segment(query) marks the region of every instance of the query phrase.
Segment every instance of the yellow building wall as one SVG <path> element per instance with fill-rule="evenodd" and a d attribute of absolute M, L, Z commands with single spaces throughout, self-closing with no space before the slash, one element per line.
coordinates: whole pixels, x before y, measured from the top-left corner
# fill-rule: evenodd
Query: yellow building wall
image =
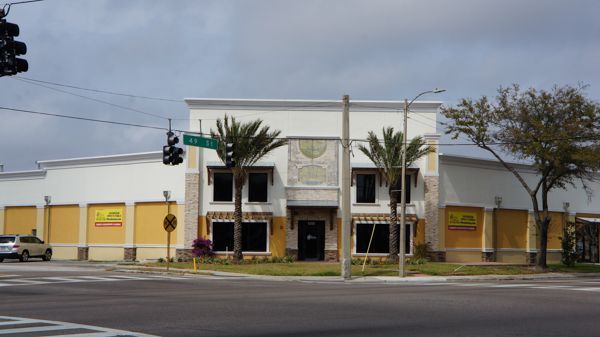
<path fill-rule="evenodd" d="M 87 238 L 89 244 L 124 244 L 125 240 L 125 223 L 127 215 L 125 211 L 125 204 L 95 204 L 93 205 L 88 205 L 87 228 Z M 95 220 L 96 210 L 105 209 L 110 209 L 112 208 L 121 208 L 123 212 L 123 221 L 121 226 L 109 227 L 105 227 L 95 226 Z M 92 250 L 90 247 L 90 259 L 97 260 L 102 260 L 100 257 L 103 253 L 98 252 L 97 258 L 92 258 Z M 121 247 L 121 257 L 118 259 L 123 259 L 123 251 Z M 113 256 L 108 253 L 107 252 L 108 256 Z"/>
<path fill-rule="evenodd" d="M 138 247 L 136 251 L 136 258 L 138 261 L 151 260 L 155 260 L 161 258 L 166 259 L 167 255 L 167 248 L 146 248 Z M 171 258 L 176 256 L 176 248 L 171 248 L 170 253 Z"/>
<path fill-rule="evenodd" d="M 286 236 L 285 230 L 287 222 L 287 217 L 273 217 L 271 225 L 272 231 L 270 237 L 270 251 L 273 256 L 285 256 Z"/>
<path fill-rule="evenodd" d="M 451 206 L 447 206 L 445 209 L 445 216 L 444 214 L 445 222 L 445 242 L 446 248 L 482 248 L 483 216 L 484 208 Z M 449 230 L 449 216 L 450 212 L 464 212 L 475 213 L 477 218 L 476 223 L 476 230 Z M 476 261 L 481 261 L 481 253 L 478 253 L 480 258 Z"/>
<path fill-rule="evenodd" d="M 49 217 L 49 223 L 47 218 L 45 222 L 45 226 L 46 240 L 51 243 L 70 243 L 77 244 L 79 237 L 79 205 L 62 205 L 58 206 L 51 206 L 48 212 L 46 210 L 46 217 Z"/>
<path fill-rule="evenodd" d="M 77 258 L 77 254 L 78 248 L 76 247 L 62 247 L 52 246 L 53 254 L 52 259 L 59 260 L 76 260 Z"/>
<path fill-rule="evenodd" d="M 88 259 L 94 261 L 120 261 L 124 259 L 124 248 L 114 247 L 90 247 L 88 254 Z"/>
<path fill-rule="evenodd" d="M 32 230 L 36 228 L 37 214 L 37 210 L 35 206 L 25 206 L 21 207 L 5 207 L 5 234 L 32 234 Z"/>
<path fill-rule="evenodd" d="M 561 249 L 561 239 L 563 235 L 563 225 L 565 220 L 564 213 L 560 212 L 550 212 L 551 221 L 549 225 L 548 232 L 548 245 L 547 249 L 551 250 L 552 249 Z"/>
<path fill-rule="evenodd" d="M 527 230 L 528 212 L 525 210 L 516 210 L 500 209 L 496 211 L 496 219 L 495 234 L 496 248 L 506 248 L 525 249 L 527 241 Z"/>
<path fill-rule="evenodd" d="M 416 230 L 413 230 L 414 238 L 414 245 L 426 243 L 425 242 L 425 219 L 419 219 L 416 225 Z"/>
<path fill-rule="evenodd" d="M 527 263 L 526 258 L 526 252 L 524 251 L 514 251 L 504 252 L 500 251 L 496 253 L 496 262 L 505 263 L 519 264 L 523 264 Z"/>
<path fill-rule="evenodd" d="M 139 203 L 135 205 L 135 220 L 134 243 L 137 244 L 167 244 L 167 233 L 164 229 L 163 224 L 164 219 L 167 214 L 167 205 L 163 202 L 151 202 L 147 203 Z M 178 208 L 177 204 L 171 201 L 169 208 L 170 214 L 177 214 Z M 177 241 L 177 231 L 173 231 L 171 234 L 171 244 L 174 245 Z M 177 226 L 184 226 L 183 219 L 178 219 L 178 223 Z"/>
<path fill-rule="evenodd" d="M 201 237 L 206 238 L 208 237 L 208 224 L 206 216 L 199 216 L 198 221 L 198 230 L 197 237 Z"/>
<path fill-rule="evenodd" d="M 481 262 L 481 252 L 473 251 L 446 251 L 446 261 L 449 262 L 460 263 L 477 262 Z"/>

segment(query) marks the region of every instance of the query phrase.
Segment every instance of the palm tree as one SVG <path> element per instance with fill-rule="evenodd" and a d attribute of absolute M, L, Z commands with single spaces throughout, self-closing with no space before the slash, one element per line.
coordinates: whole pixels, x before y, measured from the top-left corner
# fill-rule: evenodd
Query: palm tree
<path fill-rule="evenodd" d="M 368 148 L 360 143 L 359 148 L 375 165 L 387 183 L 390 200 L 390 218 L 389 241 L 389 258 L 393 261 L 398 261 L 398 255 L 399 251 L 398 242 L 397 208 L 398 196 L 395 190 L 401 180 L 403 141 L 403 133 L 399 131 L 395 133 L 393 127 L 383 127 L 383 141 L 380 141 L 374 132 L 370 131 L 367 138 L 368 144 Z M 417 160 L 430 152 L 435 150 L 430 146 L 426 145 L 425 141 L 420 135 L 411 140 L 407 146 L 406 157 L 406 166 L 408 167 Z"/>
<path fill-rule="evenodd" d="M 280 130 L 276 130 L 270 131 L 269 126 L 261 126 L 263 121 L 259 119 L 245 123 L 238 122 L 234 117 L 228 117 L 226 114 L 223 120 L 219 119 L 216 122 L 217 128 L 216 132 L 211 129 L 211 136 L 219 141 L 217 153 L 221 160 L 225 163 L 225 144 L 230 143 L 234 144 L 234 149 L 233 159 L 235 162 L 235 166 L 231 168 L 233 176 L 235 189 L 234 200 L 235 207 L 234 216 L 234 261 L 239 262 L 243 260 L 242 247 L 242 188 L 246 181 L 247 169 L 271 151 L 288 143 L 286 139 L 277 139 L 281 132 Z"/>

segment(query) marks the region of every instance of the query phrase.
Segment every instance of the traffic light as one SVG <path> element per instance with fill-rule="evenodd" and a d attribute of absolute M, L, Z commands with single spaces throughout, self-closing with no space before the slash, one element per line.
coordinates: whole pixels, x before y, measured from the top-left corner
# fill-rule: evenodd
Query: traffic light
<path fill-rule="evenodd" d="M 235 165 L 234 152 L 234 144 L 232 143 L 226 143 L 225 155 L 226 158 L 225 163 L 227 168 L 231 168 L 237 166 Z"/>
<path fill-rule="evenodd" d="M 19 36 L 20 31 L 18 25 L 8 22 L 2 18 L 4 14 L 0 9 L 0 76 L 8 76 L 15 75 L 20 72 L 26 72 L 28 69 L 28 62 L 24 59 L 18 58 L 17 56 L 26 54 L 27 50 L 26 44 L 22 42 L 13 40 L 15 39 L 13 38 Z"/>
<path fill-rule="evenodd" d="M 178 165 L 183 163 L 183 153 L 184 153 L 183 149 L 175 146 L 175 145 L 179 143 L 179 139 L 173 132 L 169 131 L 167 134 L 167 145 L 163 147 L 163 164 L 168 165 Z"/>

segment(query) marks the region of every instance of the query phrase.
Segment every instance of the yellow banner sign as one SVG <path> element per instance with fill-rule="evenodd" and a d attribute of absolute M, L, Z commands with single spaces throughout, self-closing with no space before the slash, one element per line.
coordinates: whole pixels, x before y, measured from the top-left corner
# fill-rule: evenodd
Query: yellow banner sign
<path fill-rule="evenodd" d="M 451 230 L 468 230 L 472 231 L 476 230 L 477 224 L 477 213 L 471 212 L 449 212 L 448 229 Z"/>
<path fill-rule="evenodd" d="M 95 217 L 95 226 L 100 227 L 107 227 L 122 226 L 123 220 L 123 209 L 119 208 L 115 208 L 113 209 L 102 209 L 96 210 Z"/>

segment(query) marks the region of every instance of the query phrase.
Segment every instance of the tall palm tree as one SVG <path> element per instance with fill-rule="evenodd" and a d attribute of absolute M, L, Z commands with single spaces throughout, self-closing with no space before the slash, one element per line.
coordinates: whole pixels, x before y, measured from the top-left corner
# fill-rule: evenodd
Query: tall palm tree
<path fill-rule="evenodd" d="M 226 143 L 230 143 L 234 144 L 234 150 L 233 159 L 236 165 L 231 169 L 233 175 L 235 192 L 234 197 L 235 210 L 234 213 L 234 261 L 239 262 L 243 260 L 242 247 L 242 189 L 247 177 L 247 168 L 251 166 L 271 151 L 288 143 L 286 139 L 277 139 L 281 132 L 280 130 L 273 130 L 272 132 L 268 126 L 261 126 L 263 121 L 259 119 L 245 123 L 239 122 L 233 117 L 228 117 L 226 113 L 223 120 L 219 119 L 216 121 L 217 131 L 211 130 L 211 136 L 219 141 L 217 153 L 221 160 L 225 163 L 225 147 Z"/>
<path fill-rule="evenodd" d="M 399 246 L 398 237 L 397 210 L 398 195 L 395 190 L 401 180 L 403 141 L 403 133 L 400 131 L 394 133 L 393 127 L 383 127 L 383 138 L 382 142 L 373 131 L 368 132 L 368 148 L 360 143 L 359 148 L 375 165 L 387 183 L 390 200 L 389 251 L 389 258 L 393 261 L 398 261 Z M 407 146 L 406 157 L 406 166 L 408 167 L 420 158 L 432 151 L 434 151 L 433 147 L 426 145 L 425 141 L 420 135 L 410 140 Z"/>

